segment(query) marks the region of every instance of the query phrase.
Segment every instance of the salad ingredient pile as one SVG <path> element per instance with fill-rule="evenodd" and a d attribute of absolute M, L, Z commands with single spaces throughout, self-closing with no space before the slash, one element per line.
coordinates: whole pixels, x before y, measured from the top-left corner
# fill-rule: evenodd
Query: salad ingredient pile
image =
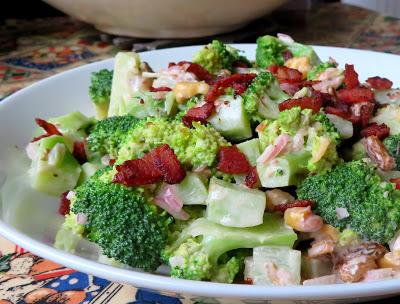
<path fill-rule="evenodd" d="M 239 50 L 215 40 L 194 54 L 192 61 L 171 62 L 161 70 L 155 71 L 134 52 L 117 53 L 113 70 L 105 69 L 92 73 L 89 93 L 96 115 L 92 119 L 77 111 L 60 117 L 35 119 L 38 127 L 25 151 L 32 161 L 29 175 L 34 189 L 60 198 L 60 214 L 65 217 L 55 239 L 55 247 L 77 253 L 81 241 L 91 241 L 97 249 L 101 263 L 153 272 L 163 264 L 169 266 L 171 278 L 260 285 L 309 285 L 370 281 L 400 277 L 400 93 L 389 79 L 377 76 L 360 81 L 355 67 L 349 63 L 340 68 L 332 58 L 323 62 L 311 47 L 294 41 L 287 35 L 258 37 L 255 61 L 251 61 Z"/>

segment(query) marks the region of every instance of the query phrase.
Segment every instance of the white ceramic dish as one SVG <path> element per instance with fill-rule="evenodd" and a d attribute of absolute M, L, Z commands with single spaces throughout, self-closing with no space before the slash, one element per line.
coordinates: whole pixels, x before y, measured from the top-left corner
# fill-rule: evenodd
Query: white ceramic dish
<path fill-rule="evenodd" d="M 66 13 L 80 20 L 93 24 L 100 30 L 113 34 L 137 37 L 152 38 L 183 38 L 207 36 L 234 30 L 274 10 L 289 0 L 253 0 L 249 3 L 242 0 L 201 0 L 195 1 L 179 0 L 64 0 L 43 0 Z"/>
<path fill-rule="evenodd" d="M 393 280 L 370 283 L 316 286 L 270 287 L 224 284 L 180 280 L 163 276 L 110 267 L 88 259 L 57 250 L 51 246 L 51 239 L 61 220 L 57 214 L 58 200 L 34 192 L 26 193 L 19 190 L 14 192 L 17 202 L 0 202 L 1 211 L 0 232 L 3 236 L 38 255 L 75 269 L 112 280 L 127 282 L 137 286 L 171 294 L 204 296 L 209 298 L 220 299 L 225 303 L 261 303 L 267 300 L 275 300 L 279 303 L 345 303 L 398 294 L 400 290 L 400 280 Z M 113 59 L 94 63 L 65 72 L 41 81 L 12 95 L 0 103 L 0 186 L 8 173 L 14 169 L 16 154 L 11 152 L 17 147 L 24 147 L 30 139 L 34 125 L 34 117 L 46 118 L 78 110 L 86 114 L 93 114 L 87 93 L 90 73 L 103 68 L 112 68 Z M 317 52 L 323 60 L 333 57 L 342 65 L 349 63 L 354 64 L 363 81 L 370 76 L 379 75 L 393 80 L 396 87 L 400 85 L 400 79 L 398 69 L 400 65 L 400 56 L 366 51 L 327 47 L 315 47 Z M 146 52 L 141 54 L 142 59 L 149 62 L 156 71 L 172 61 L 189 60 L 198 47 L 186 47 Z M 249 58 L 254 58 L 255 45 L 244 44 L 235 46 L 244 51 Z M 41 200 L 39 205 L 29 202 Z"/>

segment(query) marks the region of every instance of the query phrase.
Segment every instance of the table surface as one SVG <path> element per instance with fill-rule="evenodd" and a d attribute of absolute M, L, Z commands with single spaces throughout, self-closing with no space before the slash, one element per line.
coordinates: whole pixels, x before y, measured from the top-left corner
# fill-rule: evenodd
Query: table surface
<path fill-rule="evenodd" d="M 203 40 L 177 41 L 130 39 L 101 34 L 92 27 L 66 17 L 55 17 L 33 20 L 8 20 L 0 25 L 0 100 L 22 88 L 44 78 L 77 66 L 111 57 L 122 48 L 133 48 L 139 50 L 189 44 Z M 27 303 L 34 294 L 51 295 L 45 303 L 169 303 L 207 303 L 203 301 L 195 301 L 158 296 L 128 285 L 113 282 L 75 271 L 34 255 L 0 237 L 0 304 L 11 303 Z M 296 40 L 304 43 L 365 49 L 400 54 L 400 20 L 383 16 L 363 9 L 341 4 L 322 4 L 307 12 L 278 12 L 257 21 L 243 29 L 220 37 L 226 42 L 254 42 L 257 36 L 267 33 L 283 32 L 292 35 Z M 400 302 L 399 297 L 385 300 L 387 304 Z"/>

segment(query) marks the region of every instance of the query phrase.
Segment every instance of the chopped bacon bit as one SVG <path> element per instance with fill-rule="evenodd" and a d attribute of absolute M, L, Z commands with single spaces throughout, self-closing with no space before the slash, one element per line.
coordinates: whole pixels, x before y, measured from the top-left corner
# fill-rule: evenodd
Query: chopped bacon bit
<path fill-rule="evenodd" d="M 373 135 L 377 136 L 380 140 L 381 140 L 389 136 L 390 130 L 390 129 L 387 125 L 383 123 L 384 124 L 371 123 L 365 128 L 361 130 L 360 135 L 363 137 L 367 137 Z"/>
<path fill-rule="evenodd" d="M 126 186 L 139 186 L 143 185 L 156 183 L 162 181 L 163 177 L 160 171 L 154 164 L 152 155 L 149 153 L 143 157 L 138 159 L 125 161 L 123 164 L 115 166 L 118 172 L 113 179 L 113 183 L 117 183 L 122 184 Z"/>
<path fill-rule="evenodd" d="M 304 97 L 297 99 L 289 99 L 279 104 L 279 111 L 283 111 L 295 107 L 301 107 L 301 109 L 310 109 L 315 113 L 316 113 L 321 109 L 322 105 L 322 100 L 321 96 L 318 94 L 313 97 Z"/>
<path fill-rule="evenodd" d="M 354 69 L 354 65 L 345 64 L 344 78 L 344 82 L 346 86 L 347 89 L 353 89 L 359 87 L 360 83 L 358 77 L 358 75 Z"/>
<path fill-rule="evenodd" d="M 384 90 L 392 88 L 393 82 L 386 78 L 378 77 L 380 76 L 374 76 L 376 77 L 371 77 L 366 80 L 366 81 L 370 86 L 372 88 L 378 90 Z"/>
<path fill-rule="evenodd" d="M 259 185 L 259 181 L 258 174 L 256 168 L 257 167 L 252 167 L 250 171 L 245 178 L 245 185 L 250 188 L 257 188 Z"/>
<path fill-rule="evenodd" d="M 239 60 L 237 60 L 233 62 L 232 66 L 235 68 L 247 68 L 249 67 L 247 63 Z"/>
<path fill-rule="evenodd" d="M 115 164 L 116 160 L 114 159 L 110 159 L 109 161 L 109 165 L 112 166 Z"/>
<path fill-rule="evenodd" d="M 311 206 L 314 204 L 313 201 L 309 200 L 296 200 L 282 204 L 275 205 L 274 208 L 275 211 L 285 212 L 287 209 L 297 207 L 306 207 Z"/>
<path fill-rule="evenodd" d="M 199 122 L 202 124 L 206 124 L 207 122 L 207 118 L 211 116 L 211 115 L 214 111 L 215 108 L 214 103 L 205 103 L 205 104 L 199 107 L 194 107 L 190 109 L 189 109 L 182 119 L 183 124 L 188 127 L 192 127 L 192 123 L 195 121 Z"/>
<path fill-rule="evenodd" d="M 215 101 L 219 96 L 223 94 L 226 88 L 233 87 L 235 83 L 236 84 L 242 84 L 247 88 L 248 86 L 251 82 L 256 76 L 256 74 L 252 73 L 249 73 L 245 74 L 234 74 L 217 80 L 208 92 L 205 97 L 205 101 L 210 103 Z"/>
<path fill-rule="evenodd" d="M 213 76 L 205 69 L 200 65 L 192 62 L 186 61 L 181 61 L 176 65 L 182 66 L 187 65 L 186 72 L 189 72 L 194 74 L 200 81 L 204 81 L 209 84 L 213 83 Z M 174 64 L 169 63 L 169 67 L 170 67 L 176 64 Z"/>
<path fill-rule="evenodd" d="M 162 92 L 171 91 L 172 89 L 168 87 L 160 87 L 154 88 L 156 87 L 150 87 L 150 92 Z"/>
<path fill-rule="evenodd" d="M 63 192 L 60 198 L 60 203 L 59 207 L 58 212 L 60 215 L 64 216 L 68 214 L 69 214 L 70 210 L 70 201 L 67 197 L 69 191 Z"/>
<path fill-rule="evenodd" d="M 287 49 L 288 50 L 285 50 L 282 54 L 283 57 L 285 61 L 286 61 L 293 57 L 293 55 L 291 51 Z"/>
<path fill-rule="evenodd" d="M 85 142 L 83 141 L 75 141 L 73 145 L 73 155 L 77 161 L 81 164 L 87 162 L 87 157 L 85 149 Z"/>
<path fill-rule="evenodd" d="M 253 285 L 253 280 L 251 278 L 248 278 L 244 279 L 244 284 Z"/>
<path fill-rule="evenodd" d="M 292 96 L 303 87 L 303 82 L 293 82 L 285 80 L 279 80 L 280 88 L 286 93 Z"/>
<path fill-rule="evenodd" d="M 39 118 L 35 118 L 37 125 L 44 129 L 44 130 L 46 133 L 38 137 L 33 138 L 31 142 L 34 142 L 46 137 L 52 136 L 53 135 L 57 135 L 62 136 L 63 134 L 59 131 L 55 125 L 48 122 L 44 120 Z"/>
<path fill-rule="evenodd" d="M 162 174 L 166 183 L 171 184 L 175 184 L 180 182 L 186 177 L 186 173 L 173 150 L 172 150 L 168 144 L 164 144 L 149 152 L 153 157 L 153 162 L 156 167 Z"/>
<path fill-rule="evenodd" d="M 396 189 L 400 190 L 400 178 L 394 178 L 390 179 L 390 182 L 395 184 L 396 185 Z"/>
<path fill-rule="evenodd" d="M 370 89 L 363 87 L 356 87 L 358 88 L 348 89 L 342 89 L 337 91 L 337 99 L 341 101 L 350 104 L 364 102 L 373 102 L 374 100 L 374 94 Z"/>
<path fill-rule="evenodd" d="M 235 92 L 235 94 L 240 95 L 244 93 L 247 89 L 247 85 L 240 83 L 234 83 L 232 87 L 234 88 Z"/>
<path fill-rule="evenodd" d="M 362 128 L 365 128 L 368 124 L 373 112 L 374 108 L 374 104 L 368 104 L 361 106 L 360 112 L 360 116 L 359 121 L 361 125 Z"/>
<path fill-rule="evenodd" d="M 247 173 L 252 169 L 245 155 L 235 146 L 230 146 L 228 147 L 222 147 L 218 154 L 218 162 L 217 169 L 222 172 L 232 174 L 242 174 Z"/>
<path fill-rule="evenodd" d="M 290 68 L 283 66 L 276 65 L 272 65 L 268 67 L 268 69 L 279 81 L 284 80 L 288 81 L 289 82 L 301 82 L 302 80 L 302 73 L 299 71 L 295 69 Z"/>
<path fill-rule="evenodd" d="M 166 143 L 152 150 L 143 157 L 139 159 L 125 161 L 122 165 L 115 166 L 118 172 L 114 177 L 113 182 L 122 184 L 128 186 L 138 186 L 160 182 L 164 180 L 166 182 L 172 184 L 181 182 L 186 174 L 175 154 L 171 148 Z"/>
<path fill-rule="evenodd" d="M 374 163 L 376 163 L 381 170 L 385 171 L 389 171 L 395 168 L 396 164 L 394 158 L 390 156 L 390 155 L 383 144 L 378 138 L 377 136 L 373 135 L 368 137 L 367 137 L 365 141 L 364 142 L 364 146 L 366 150 L 368 155 Z"/>
<path fill-rule="evenodd" d="M 332 114 L 340 117 L 347 120 L 350 120 L 350 117 L 351 115 L 348 110 L 343 109 L 330 106 L 326 106 L 328 107 L 325 107 L 325 112 L 328 114 Z"/>

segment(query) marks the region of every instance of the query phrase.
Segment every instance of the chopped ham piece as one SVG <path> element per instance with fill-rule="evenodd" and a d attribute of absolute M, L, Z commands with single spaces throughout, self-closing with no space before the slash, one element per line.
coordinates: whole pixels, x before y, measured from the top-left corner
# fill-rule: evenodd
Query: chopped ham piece
<path fill-rule="evenodd" d="M 182 200 L 177 193 L 174 185 L 164 185 L 158 192 L 154 200 L 157 205 L 163 209 L 176 218 L 181 220 L 185 220 L 189 219 L 189 215 L 182 209 L 183 205 L 183 201 Z"/>
<path fill-rule="evenodd" d="M 260 163 L 266 163 L 272 160 L 280 154 L 286 147 L 291 139 L 289 135 L 285 134 L 281 134 L 275 139 L 274 143 L 266 147 L 266 148 L 262 154 L 258 157 L 257 162 Z"/>

